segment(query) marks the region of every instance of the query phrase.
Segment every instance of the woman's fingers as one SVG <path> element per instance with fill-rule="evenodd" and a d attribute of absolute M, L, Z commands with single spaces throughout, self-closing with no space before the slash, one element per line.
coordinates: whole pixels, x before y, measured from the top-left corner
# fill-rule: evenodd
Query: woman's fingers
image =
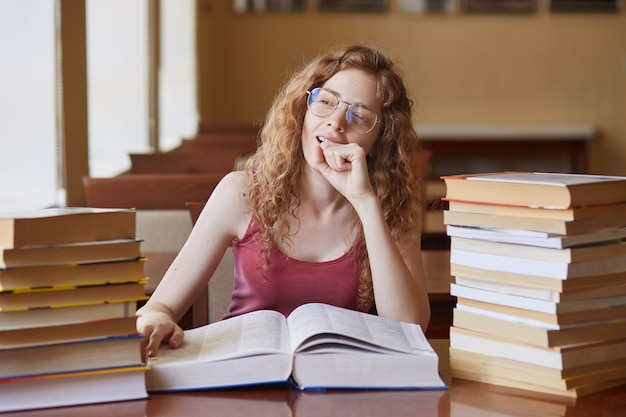
<path fill-rule="evenodd" d="M 352 169 L 352 162 L 356 161 L 360 158 L 364 151 L 358 145 L 350 144 L 352 145 L 330 144 L 324 141 L 321 145 L 326 163 L 328 164 L 330 168 L 336 171 L 346 171 Z"/>
<path fill-rule="evenodd" d="M 182 344 L 184 336 L 184 332 L 183 332 L 182 328 L 177 325 L 175 325 L 171 335 L 168 342 L 170 347 L 170 348 L 174 349 L 178 348 Z"/>
<path fill-rule="evenodd" d="M 146 325 L 142 332 L 146 337 L 144 344 L 144 360 L 156 356 L 160 345 L 166 340 L 171 348 L 175 349 L 181 346 L 184 336 L 184 332 L 176 323 L 171 322 L 167 324 L 158 324 L 154 326 Z"/>

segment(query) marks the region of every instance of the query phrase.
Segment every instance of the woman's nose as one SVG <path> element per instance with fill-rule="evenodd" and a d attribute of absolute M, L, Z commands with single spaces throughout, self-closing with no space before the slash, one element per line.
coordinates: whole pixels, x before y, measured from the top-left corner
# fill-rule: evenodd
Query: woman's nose
<path fill-rule="evenodd" d="M 341 102 L 334 112 L 328 117 L 328 125 L 333 127 L 333 128 L 344 132 L 347 128 L 347 123 L 346 114 L 349 105 L 345 103 Z"/>

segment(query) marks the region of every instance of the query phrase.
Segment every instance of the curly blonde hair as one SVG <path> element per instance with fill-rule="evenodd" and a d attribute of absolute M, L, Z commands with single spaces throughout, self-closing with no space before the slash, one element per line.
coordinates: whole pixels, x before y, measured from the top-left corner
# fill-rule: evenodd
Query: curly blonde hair
<path fill-rule="evenodd" d="M 406 238 L 419 236 L 421 223 L 421 186 L 415 173 L 414 157 L 417 139 L 411 120 L 413 102 L 409 99 L 401 76 L 395 68 L 392 59 L 378 48 L 365 45 L 353 45 L 335 49 L 314 59 L 294 74 L 278 93 L 269 111 L 259 135 L 259 146 L 256 153 L 247 160 L 245 168 L 248 172 L 254 172 L 254 180 L 250 182 L 250 206 L 259 221 L 263 253 L 267 263 L 269 253 L 277 237 L 289 241 L 289 231 L 282 231 L 280 236 L 276 236 L 275 223 L 285 213 L 293 214 L 300 203 L 299 187 L 304 160 L 301 137 L 306 110 L 306 91 L 321 86 L 337 72 L 347 69 L 360 69 L 375 75 L 377 82 L 377 96 L 382 102 L 382 129 L 367 159 L 370 181 L 381 203 L 384 216 L 393 237 L 398 241 Z M 358 251 L 361 268 L 358 298 L 359 307 L 367 311 L 374 301 L 370 266 L 361 223 L 354 212 L 353 226 L 357 232 L 355 246 Z"/>

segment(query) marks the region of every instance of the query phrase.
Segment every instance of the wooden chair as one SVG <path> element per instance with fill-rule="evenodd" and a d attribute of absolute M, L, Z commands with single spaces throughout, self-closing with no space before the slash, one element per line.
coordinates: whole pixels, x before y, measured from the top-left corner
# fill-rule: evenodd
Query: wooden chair
<path fill-rule="evenodd" d="M 189 212 L 191 218 L 192 224 L 196 225 L 195 224 L 201 212 L 205 205 L 205 202 L 188 202 L 187 201 L 186 206 Z"/>
<path fill-rule="evenodd" d="M 220 149 L 219 151 L 211 152 L 176 152 L 144 154 L 134 153 L 129 154 L 131 165 L 130 174 L 139 174 L 174 173 L 193 174 L 210 174 L 215 173 L 223 175 L 233 170 L 239 157 L 241 156 L 240 152 L 235 149 Z"/>

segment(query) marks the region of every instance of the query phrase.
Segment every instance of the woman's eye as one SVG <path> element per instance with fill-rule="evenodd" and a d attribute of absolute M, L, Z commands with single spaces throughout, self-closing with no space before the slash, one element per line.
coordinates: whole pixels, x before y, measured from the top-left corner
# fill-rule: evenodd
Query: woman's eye
<path fill-rule="evenodd" d="M 369 120 L 367 116 L 363 114 L 359 113 L 356 113 L 355 112 L 354 117 L 356 117 L 359 123 L 367 123 Z"/>

